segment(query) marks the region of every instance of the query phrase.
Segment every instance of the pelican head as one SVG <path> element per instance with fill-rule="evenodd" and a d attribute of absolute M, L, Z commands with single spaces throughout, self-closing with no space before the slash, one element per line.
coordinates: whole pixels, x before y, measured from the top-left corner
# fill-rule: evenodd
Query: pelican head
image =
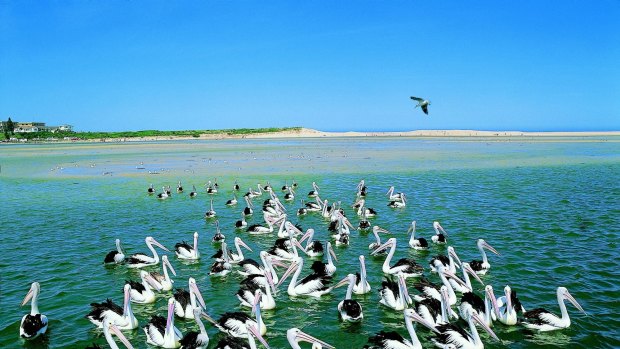
<path fill-rule="evenodd" d="M 170 250 L 161 244 L 152 237 L 150 236 L 149 236 L 145 238 L 145 243 L 148 245 L 154 245 L 168 252 L 170 252 Z"/>
<path fill-rule="evenodd" d="M 287 338 L 290 344 L 295 343 L 303 341 L 310 343 L 314 345 L 315 343 L 320 345 L 324 348 L 335 349 L 335 347 L 314 337 L 310 335 L 305 333 L 297 328 L 292 328 L 287 331 Z"/>
<path fill-rule="evenodd" d="M 500 256 L 500 253 L 483 239 L 478 239 L 477 244 L 479 249 L 482 250 L 482 248 L 485 248 L 497 255 Z"/>
<path fill-rule="evenodd" d="M 576 308 L 586 315 L 588 314 L 585 311 L 572 295 L 569 292 L 566 287 L 558 287 L 557 292 L 558 298 L 563 299 L 569 300 Z"/>

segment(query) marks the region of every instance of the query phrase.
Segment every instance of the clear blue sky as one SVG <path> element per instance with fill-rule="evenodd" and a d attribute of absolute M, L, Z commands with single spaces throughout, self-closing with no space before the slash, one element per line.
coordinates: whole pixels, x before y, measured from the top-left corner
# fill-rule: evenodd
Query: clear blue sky
<path fill-rule="evenodd" d="M 106 1 L 0 1 L 0 120 L 39 121 L 54 125 L 67 123 L 82 131 L 159 129 L 164 130 L 302 126 L 328 131 L 357 130 L 463 129 L 544 131 L 620 130 L 620 0 L 544 1 Z M 428 117 L 408 98 L 411 94 L 431 99 Z"/>

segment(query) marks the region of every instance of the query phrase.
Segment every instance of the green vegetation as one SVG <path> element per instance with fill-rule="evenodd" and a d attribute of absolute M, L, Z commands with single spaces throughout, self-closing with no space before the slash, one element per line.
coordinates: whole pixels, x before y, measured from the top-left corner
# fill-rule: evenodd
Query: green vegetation
<path fill-rule="evenodd" d="M 108 139 L 127 138 L 154 137 L 193 137 L 197 138 L 203 135 L 226 135 L 230 136 L 237 135 L 244 135 L 260 133 L 274 133 L 286 131 L 300 131 L 302 127 L 291 127 L 287 128 L 251 128 L 233 129 L 211 130 L 195 130 L 173 131 L 146 130 L 138 131 L 108 132 L 64 132 L 60 131 L 55 133 L 49 132 L 16 133 L 12 136 L 18 139 L 39 140 L 45 140 L 53 138 L 61 140 L 66 137 L 75 138 L 81 140 L 100 139 L 104 138 Z"/>

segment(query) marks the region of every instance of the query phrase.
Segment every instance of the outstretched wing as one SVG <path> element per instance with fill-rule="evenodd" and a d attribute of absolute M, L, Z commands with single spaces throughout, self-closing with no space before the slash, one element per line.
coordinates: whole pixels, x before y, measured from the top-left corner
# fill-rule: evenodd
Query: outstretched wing
<path fill-rule="evenodd" d="M 422 98 L 412 96 L 410 97 L 413 101 L 414 100 L 418 102 L 422 102 L 425 100 Z"/>
<path fill-rule="evenodd" d="M 428 106 L 427 104 L 423 104 L 422 106 L 421 104 L 421 108 L 426 115 L 428 115 Z"/>

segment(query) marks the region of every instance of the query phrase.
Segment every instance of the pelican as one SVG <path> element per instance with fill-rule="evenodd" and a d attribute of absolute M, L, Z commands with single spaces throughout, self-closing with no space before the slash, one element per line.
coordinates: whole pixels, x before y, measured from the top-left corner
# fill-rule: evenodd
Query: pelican
<path fill-rule="evenodd" d="M 235 228 L 238 229 L 243 229 L 247 227 L 247 222 L 245 219 L 245 215 L 242 211 L 241 216 L 241 220 L 237 220 L 235 223 Z"/>
<path fill-rule="evenodd" d="M 238 264 L 244 260 L 244 256 L 240 246 L 242 246 L 251 252 L 252 250 L 240 237 L 235 237 L 234 242 L 236 250 L 236 253 L 230 251 L 228 255 L 231 264 Z M 212 258 L 216 258 L 216 260 L 220 259 L 221 260 L 223 256 L 223 250 L 220 248 L 217 253 L 212 256 Z"/>
<path fill-rule="evenodd" d="M 461 302 L 458 307 L 461 316 L 465 320 L 468 312 L 475 312 L 483 321 L 486 325 L 491 326 L 492 324 L 492 313 L 495 309 L 492 304 L 493 300 L 490 299 L 494 297 L 490 292 L 488 287 L 485 287 L 485 298 L 484 300 L 477 295 L 472 292 L 467 292 L 463 294 L 461 298 Z"/>
<path fill-rule="evenodd" d="M 154 184 L 150 184 L 148 190 L 147 188 L 147 192 L 149 195 L 153 195 L 155 192 L 153 185 Z"/>
<path fill-rule="evenodd" d="M 290 296 L 307 296 L 320 297 L 330 292 L 334 287 L 327 287 L 331 282 L 332 277 L 324 274 L 313 273 L 307 276 L 298 283 L 297 280 L 303 268 L 303 260 L 301 257 L 297 257 L 291 264 L 291 265 L 279 281 L 278 286 L 283 283 L 288 276 L 295 271 L 288 287 L 287 292 Z"/>
<path fill-rule="evenodd" d="M 365 263 L 365 259 L 364 255 L 359 255 L 360 267 L 360 274 L 356 273 L 356 282 L 353 288 L 353 292 L 356 294 L 364 294 L 369 293 L 371 289 L 370 285 L 367 280 L 367 277 Z"/>
<path fill-rule="evenodd" d="M 292 188 L 289 188 L 288 191 L 289 192 L 284 195 L 284 200 L 289 201 L 293 201 L 295 197 L 295 193 Z"/>
<path fill-rule="evenodd" d="M 213 263 L 210 269 L 209 275 L 222 277 L 226 275 L 231 272 L 232 268 L 228 254 L 227 244 L 223 241 L 221 245 L 222 256 L 220 261 Z"/>
<path fill-rule="evenodd" d="M 182 193 L 183 191 L 183 187 L 181 183 L 181 181 L 179 181 L 177 187 L 177 193 Z"/>
<path fill-rule="evenodd" d="M 216 216 L 216 212 L 213 207 L 213 199 L 211 199 L 210 202 L 210 208 L 205 214 L 205 218 L 214 218 Z"/>
<path fill-rule="evenodd" d="M 209 337 L 204 325 L 199 317 L 203 316 L 203 312 L 199 308 L 195 308 L 193 312 L 195 321 L 199 328 L 199 332 L 193 331 L 187 332 L 179 342 L 182 349 L 206 349 L 209 343 Z"/>
<path fill-rule="evenodd" d="M 398 311 L 403 310 L 408 307 L 409 304 L 413 302 L 409 295 L 405 282 L 405 278 L 403 274 L 398 274 L 396 282 L 386 277 L 384 281 L 383 280 L 379 291 L 380 299 L 379 303 Z"/>
<path fill-rule="evenodd" d="M 240 185 L 239 187 L 238 182 L 236 179 L 233 186 L 233 191 L 239 191 L 240 189 Z"/>
<path fill-rule="evenodd" d="M 338 305 L 338 310 L 343 321 L 354 322 L 360 322 L 363 318 L 363 312 L 362 307 L 358 301 L 351 299 L 353 288 L 355 284 L 356 276 L 353 274 L 349 274 L 335 286 L 335 288 L 339 287 L 348 283 L 347 293 L 346 291 L 345 299 L 341 301 Z"/>
<path fill-rule="evenodd" d="M 162 187 L 162 192 L 158 194 L 157 193 L 157 198 L 160 199 L 167 199 L 170 195 L 166 188 L 167 187 Z"/>
<path fill-rule="evenodd" d="M 274 309 L 276 305 L 272 292 L 276 292 L 275 284 L 274 284 L 270 273 L 265 273 L 268 284 L 265 288 L 265 292 L 262 292 L 260 286 L 253 282 L 242 282 L 239 289 L 236 294 L 241 306 L 252 308 L 254 299 L 256 297 L 260 297 L 258 305 L 262 309 L 267 310 Z"/>
<path fill-rule="evenodd" d="M 359 199 L 352 207 L 357 210 L 356 211 L 357 215 L 360 216 L 364 215 L 366 217 L 375 217 L 377 213 L 374 209 L 366 207 L 365 204 L 365 199 Z"/>
<path fill-rule="evenodd" d="M 253 214 L 253 205 L 249 197 L 247 196 L 244 197 L 244 198 L 246 202 L 247 206 L 244 208 L 243 215 L 248 216 Z"/>
<path fill-rule="evenodd" d="M 165 187 L 164 188 L 165 193 L 169 196 L 171 196 L 171 189 L 169 185 Z"/>
<path fill-rule="evenodd" d="M 226 201 L 225 205 L 228 206 L 233 206 L 237 204 L 238 203 L 236 195 L 233 192 L 233 198 Z"/>
<path fill-rule="evenodd" d="M 155 315 L 153 315 L 150 322 L 143 328 L 147 338 L 147 343 L 153 345 L 165 348 L 179 348 L 181 345 L 179 341 L 183 336 L 179 329 L 174 326 L 175 301 L 172 297 L 168 301 L 168 311 L 167 318 Z"/>
<path fill-rule="evenodd" d="M 447 242 L 447 238 L 448 234 L 439 223 L 440 222 L 434 221 L 433 223 L 433 227 L 435 231 L 435 235 L 431 238 L 432 242 L 438 244 L 444 244 Z"/>
<path fill-rule="evenodd" d="M 132 268 L 141 268 L 147 266 L 157 265 L 159 262 L 159 257 L 156 251 L 153 246 L 154 245 L 168 252 L 170 252 L 169 250 L 158 242 L 153 238 L 153 237 L 149 236 L 145 238 L 145 242 L 148 248 L 154 256 L 148 256 L 142 253 L 134 254 L 130 255 L 126 261 L 127 267 Z"/>
<path fill-rule="evenodd" d="M 322 243 L 318 241 L 313 240 L 314 234 L 315 233 L 314 229 L 310 228 L 306 232 L 299 241 L 301 243 L 307 239 L 306 245 L 304 249 L 307 255 L 311 257 L 319 257 L 323 255 L 324 251 Z"/>
<path fill-rule="evenodd" d="M 169 268 L 174 276 L 176 276 L 176 272 L 170 263 L 166 254 L 162 258 L 162 273 L 154 272 L 149 273 L 154 280 L 157 287 L 155 288 L 161 291 L 171 291 L 174 281 L 170 279 L 168 272 Z"/>
<path fill-rule="evenodd" d="M 401 198 L 399 199 L 390 201 L 387 206 L 393 208 L 401 208 L 406 207 L 406 197 L 404 193 L 403 193 Z"/>
<path fill-rule="evenodd" d="M 253 302 L 253 308 L 256 318 L 253 319 L 245 313 L 241 312 L 228 312 L 223 314 L 218 321 L 211 319 L 211 322 L 221 331 L 234 337 L 243 338 L 248 338 L 250 332 L 247 325 L 250 324 L 255 327 L 261 336 L 266 334 L 267 329 L 262 319 L 260 306 L 258 305 L 260 300 L 260 291 L 258 291 Z"/>
<path fill-rule="evenodd" d="M 208 181 L 207 187 L 206 190 L 207 193 L 212 195 L 217 193 L 218 192 L 217 188 L 218 187 L 211 184 L 211 181 Z"/>
<path fill-rule="evenodd" d="M 561 313 L 561 318 L 542 308 L 537 308 L 524 313 L 525 320 L 523 324 L 530 329 L 535 329 L 541 331 L 549 331 L 561 329 L 569 327 L 571 323 L 564 300 L 566 299 L 570 301 L 575 307 L 586 315 L 587 314 L 572 295 L 569 292 L 565 287 L 557 287 L 557 299 Z"/>
<path fill-rule="evenodd" d="M 39 312 L 38 301 L 40 290 L 40 284 L 37 282 L 33 282 L 29 291 L 23 300 L 20 306 L 24 306 L 31 299 L 31 309 L 30 314 L 23 315 L 20 326 L 20 337 L 26 339 L 33 339 L 45 333 L 48 327 L 48 321 L 47 317 Z"/>
<path fill-rule="evenodd" d="M 257 349 L 256 343 L 254 338 L 258 339 L 265 347 L 265 348 L 270 349 L 269 345 L 265 340 L 260 334 L 254 325 L 252 320 L 246 320 L 245 325 L 249 331 L 249 335 L 247 337 L 247 344 L 243 339 L 231 336 L 227 336 L 219 341 L 218 342 L 215 348 L 218 349 Z"/>
<path fill-rule="evenodd" d="M 302 341 L 312 343 L 312 348 L 318 348 L 335 349 L 335 347 L 320 340 L 304 332 L 297 328 L 290 328 L 287 332 L 287 339 L 292 349 L 301 349 L 301 348 L 298 342 Z"/>
<path fill-rule="evenodd" d="M 174 313 L 181 318 L 189 319 L 193 319 L 194 315 L 193 313 L 194 309 L 202 309 L 206 308 L 204 300 L 194 278 L 190 277 L 188 281 L 188 286 L 189 290 L 177 289 L 176 290 L 173 296 L 174 302 Z"/>
<path fill-rule="evenodd" d="M 434 327 L 430 324 L 412 309 L 406 309 L 402 312 L 404 313 L 405 325 L 409 335 L 409 339 L 406 339 L 396 332 L 392 331 L 389 332 L 381 331 L 374 336 L 368 339 L 368 345 L 363 348 L 376 349 L 422 349 L 422 345 L 418 338 L 415 330 L 413 326 L 413 321 L 418 322 L 434 331 Z"/>
<path fill-rule="evenodd" d="M 287 238 L 281 238 L 276 240 L 274 244 L 267 252 L 272 255 L 275 256 L 281 260 L 293 260 L 298 257 L 298 253 L 297 248 L 300 248 L 303 252 L 303 246 L 298 242 L 296 238 L 290 236 Z"/>
<path fill-rule="evenodd" d="M 309 211 L 308 210 L 305 206 L 304 200 L 302 198 L 300 201 L 302 207 L 297 210 L 297 214 L 298 216 L 302 215 L 306 215 Z"/>
<path fill-rule="evenodd" d="M 517 313 L 520 312 L 524 313 L 526 312 L 516 294 L 516 291 L 512 290 L 507 284 L 504 289 L 504 296 L 497 298 L 493 304 L 495 309 L 495 313 L 497 316 L 499 321 L 506 325 L 515 325 L 518 321 L 517 317 Z M 493 291 L 491 287 L 490 291 L 493 296 Z"/>
<path fill-rule="evenodd" d="M 320 261 L 314 261 L 311 268 L 315 273 L 321 274 L 321 273 L 326 275 L 331 276 L 336 272 L 336 267 L 332 260 L 337 260 L 336 255 L 332 247 L 330 242 L 327 242 L 327 248 L 328 252 L 327 257 L 327 264 Z"/>
<path fill-rule="evenodd" d="M 439 289 L 440 300 L 428 297 L 421 300 L 416 300 L 414 307 L 419 314 L 435 327 L 439 325 L 449 323 L 450 317 L 458 318 L 452 309 L 450 308 L 448 298 L 448 288 L 444 285 Z"/>
<path fill-rule="evenodd" d="M 427 250 L 429 245 L 428 244 L 427 240 L 424 238 L 415 239 L 416 226 L 416 222 L 415 220 L 411 222 L 411 225 L 408 230 L 407 233 L 411 233 L 409 244 L 410 247 L 416 250 Z"/>
<path fill-rule="evenodd" d="M 493 339 L 500 341 L 496 334 L 491 329 L 479 316 L 478 314 L 472 311 L 468 311 L 465 318 L 469 324 L 470 334 L 463 329 L 453 324 L 444 324 L 436 327 L 437 331 L 439 332 L 434 339 L 432 339 L 436 346 L 445 348 L 445 346 L 451 344 L 460 349 L 481 349 L 485 347 L 480 338 L 476 325 L 477 322 Z"/>
<path fill-rule="evenodd" d="M 313 190 L 310 191 L 307 196 L 313 198 L 314 198 L 318 197 L 318 193 L 319 189 L 318 185 L 314 182 L 312 182 L 312 184 Z"/>
<path fill-rule="evenodd" d="M 198 232 L 194 232 L 193 236 L 194 240 L 193 243 L 193 247 L 184 241 L 180 243 L 175 244 L 175 253 L 177 258 L 187 260 L 196 260 L 200 259 L 200 253 L 198 250 L 198 236 L 199 236 Z"/>
<path fill-rule="evenodd" d="M 132 311 L 130 299 L 130 285 L 125 284 L 124 289 L 124 302 L 122 308 L 109 299 L 101 303 L 91 303 L 90 305 L 92 309 L 85 317 L 95 325 L 100 328 L 102 328 L 104 318 L 109 318 L 110 322 L 114 324 L 123 330 L 131 330 L 138 327 L 138 322 Z"/>
<path fill-rule="evenodd" d="M 124 335 L 115 324 L 111 323 L 108 318 L 104 318 L 102 328 L 103 326 L 103 333 L 107 343 L 111 349 L 120 349 L 114 340 L 110 331 L 110 329 L 128 349 L 133 349 L 133 347 Z M 93 348 L 100 348 L 98 345 Z"/>
<path fill-rule="evenodd" d="M 217 219 L 215 223 L 216 229 L 216 231 L 212 239 L 212 243 L 219 243 L 225 241 L 225 235 L 221 233 L 221 231 L 219 227 L 219 222 Z"/>
<path fill-rule="evenodd" d="M 370 244 L 368 247 L 371 252 L 381 246 L 381 241 L 379 235 L 377 234 L 381 232 L 385 233 L 390 234 L 392 233 L 380 227 L 375 225 L 376 226 L 373 226 L 372 232 L 375 237 L 376 241 Z M 377 252 L 377 255 L 387 253 L 386 249 L 381 251 Z"/>
<path fill-rule="evenodd" d="M 447 251 L 447 256 L 443 255 L 438 255 L 432 258 L 429 263 L 431 272 L 437 272 L 436 264 L 444 267 L 448 267 L 449 271 L 455 274 L 457 266 L 460 269 L 459 265 L 462 264 L 459 257 L 456 253 L 454 248 L 452 246 L 448 246 Z"/>
<path fill-rule="evenodd" d="M 462 293 L 471 292 L 473 289 L 469 276 L 470 275 L 474 277 L 480 284 L 484 286 L 484 283 L 477 274 L 471 267 L 469 263 L 462 263 L 463 269 L 463 277 L 462 281 L 464 281 L 465 285 L 463 285 L 453 279 L 449 279 L 450 284 L 451 284 L 455 291 Z"/>
<path fill-rule="evenodd" d="M 274 228 L 274 224 L 280 221 L 270 217 L 264 217 L 267 224 L 267 227 L 264 226 L 259 224 L 255 224 L 250 226 L 245 230 L 250 234 L 254 235 L 263 234 L 268 234 L 273 232 Z"/>
<path fill-rule="evenodd" d="M 386 194 L 388 197 L 390 201 L 395 201 L 400 200 L 404 197 L 404 193 L 400 192 L 394 193 L 395 188 L 394 186 L 390 186 L 390 187 Z"/>
<path fill-rule="evenodd" d="M 419 301 L 423 300 L 426 297 L 433 298 L 437 300 L 441 300 L 440 291 L 440 286 L 430 283 L 427 279 L 423 278 L 413 285 L 417 290 L 421 292 L 423 296 L 414 296 L 415 299 Z M 449 305 L 453 305 L 456 304 L 457 298 L 453 288 L 447 278 L 448 277 L 452 278 L 463 286 L 466 283 L 452 273 L 445 267 L 440 267 L 440 271 L 438 274 L 441 280 L 443 285 L 447 287 L 449 298 Z"/>
<path fill-rule="evenodd" d="M 238 264 L 243 270 L 238 273 L 245 276 L 252 275 L 263 275 L 266 273 L 270 273 L 274 283 L 278 283 L 279 279 L 272 265 L 276 263 L 279 265 L 284 266 L 284 265 L 277 261 L 275 256 L 270 256 L 268 252 L 262 250 L 259 254 L 262 264 L 261 266 L 255 261 L 251 259 L 245 259 Z"/>
<path fill-rule="evenodd" d="M 482 256 L 482 261 L 478 260 L 471 260 L 470 264 L 472 268 L 476 273 L 481 275 L 485 275 L 490 268 L 490 264 L 488 262 L 487 256 L 484 250 L 485 248 L 489 250 L 499 256 L 500 254 L 490 245 L 483 239 L 478 239 L 477 244 L 478 249 Z"/>
<path fill-rule="evenodd" d="M 305 203 L 305 207 L 306 211 L 311 212 L 318 212 L 322 210 L 322 202 L 318 195 L 315 198 L 315 202 L 307 202 Z"/>
<path fill-rule="evenodd" d="M 189 195 L 190 197 L 191 198 L 195 198 L 197 195 L 198 194 L 196 188 L 194 184 L 192 187 L 192 190 Z"/>
<path fill-rule="evenodd" d="M 125 259 L 125 255 L 122 249 L 120 239 L 116 239 L 115 241 L 116 245 L 116 250 L 111 250 L 113 251 L 108 252 L 104 259 L 104 264 L 119 264 L 123 263 Z"/>
<path fill-rule="evenodd" d="M 371 228 L 371 225 L 369 221 L 368 221 L 364 211 L 363 211 L 358 224 L 358 230 L 366 230 Z"/>
<path fill-rule="evenodd" d="M 426 115 L 428 115 L 428 106 L 432 103 L 428 100 L 422 98 L 411 96 L 410 98 L 413 100 L 418 102 L 418 104 L 414 107 L 421 107 L 421 108 Z"/>
<path fill-rule="evenodd" d="M 142 304 L 155 303 L 155 295 L 151 287 L 152 287 L 159 291 L 157 282 L 153 278 L 147 271 L 141 270 L 140 273 L 141 282 L 137 282 L 129 280 L 125 283 L 130 285 L 130 301 L 135 303 Z"/>
<path fill-rule="evenodd" d="M 412 259 L 402 258 L 395 263 L 394 266 L 389 266 L 396 249 L 396 238 L 390 238 L 386 243 L 380 246 L 372 252 L 372 255 L 375 255 L 376 253 L 386 249 L 387 249 L 389 246 L 390 250 L 384 262 L 382 267 L 382 271 L 386 274 L 395 274 L 402 273 L 406 278 L 411 277 L 417 277 L 421 276 L 423 272 L 423 268 L 419 265 Z"/>

